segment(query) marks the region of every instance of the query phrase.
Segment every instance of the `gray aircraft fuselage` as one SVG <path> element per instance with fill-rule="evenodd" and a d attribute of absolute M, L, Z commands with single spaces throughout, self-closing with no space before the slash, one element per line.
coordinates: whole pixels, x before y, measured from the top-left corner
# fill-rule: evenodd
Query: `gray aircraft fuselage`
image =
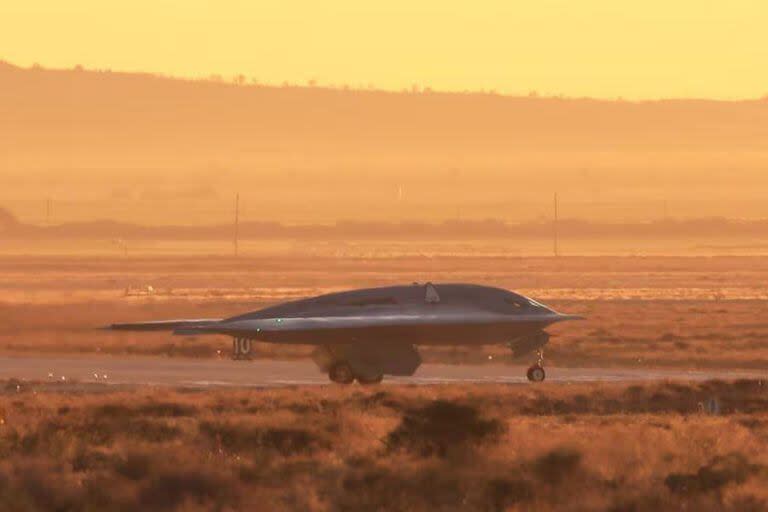
<path fill-rule="evenodd" d="M 353 290 L 323 295 L 289 302 L 221 320 L 181 320 L 112 325 L 113 329 L 173 329 L 178 335 L 223 334 L 265 342 L 296 344 L 334 344 L 356 342 L 407 342 L 413 344 L 500 344 L 537 332 L 556 322 L 580 318 L 558 313 L 538 302 L 510 291 L 493 287 L 469 284 L 434 284 L 429 283 Z"/>
<path fill-rule="evenodd" d="M 225 319 L 179 320 L 122 324 L 113 324 L 110 328 L 121 330 L 171 330 L 180 335 L 216 334 L 233 336 L 235 355 L 250 351 L 250 341 L 274 343 L 317 345 L 316 360 L 321 368 L 330 370 L 332 380 L 349 381 L 349 376 L 338 370 L 339 363 L 348 364 L 357 377 L 380 378 L 382 374 L 411 375 L 421 362 L 415 347 L 419 345 L 466 345 L 507 344 L 517 356 L 539 349 L 547 343 L 549 336 L 542 330 L 555 322 L 578 319 L 578 316 L 561 314 L 534 300 L 504 289 L 471 284 L 415 284 L 364 289 L 327 294 L 285 303 Z"/>

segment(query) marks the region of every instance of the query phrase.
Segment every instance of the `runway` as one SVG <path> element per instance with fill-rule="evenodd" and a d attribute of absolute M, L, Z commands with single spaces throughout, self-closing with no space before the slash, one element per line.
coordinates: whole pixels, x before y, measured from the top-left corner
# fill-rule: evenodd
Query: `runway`
<path fill-rule="evenodd" d="M 331 384 L 310 360 L 282 361 L 271 360 L 235 361 L 224 359 L 207 360 L 115 357 L 28 357 L 2 356 L 0 360 L 0 380 L 13 378 L 38 381 L 95 382 L 119 385 L 147 385 L 181 387 L 210 387 L 223 386 L 246 387 L 272 387 L 296 385 L 326 385 Z M 602 382 L 760 378 L 768 378 L 767 371 L 711 369 L 691 371 L 667 369 L 614 368 L 569 368 L 547 367 L 547 382 Z M 481 383 L 526 383 L 525 367 L 498 364 L 468 365 L 423 364 L 413 377 L 386 377 L 384 383 L 416 384 Z"/>

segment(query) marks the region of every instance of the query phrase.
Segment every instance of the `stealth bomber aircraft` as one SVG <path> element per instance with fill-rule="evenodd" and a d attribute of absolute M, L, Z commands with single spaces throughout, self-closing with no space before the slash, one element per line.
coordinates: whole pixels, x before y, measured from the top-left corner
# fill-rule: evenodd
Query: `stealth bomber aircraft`
<path fill-rule="evenodd" d="M 582 318 L 575 315 L 561 314 L 530 298 L 499 288 L 470 284 L 415 284 L 364 289 L 334 293 L 288 302 L 230 318 L 160 321 L 112 324 L 109 328 L 119 330 L 170 330 L 179 335 L 225 335 L 233 337 L 233 358 L 248 359 L 254 342 L 315 345 L 313 359 L 334 383 L 347 384 L 357 381 L 362 384 L 380 383 L 385 375 L 400 376 L 413 375 L 422 362 L 416 347 L 420 345 L 472 345 L 507 344 L 516 358 L 536 351 L 538 360 L 527 370 L 527 378 L 533 382 L 544 381 L 543 348 L 549 340 L 549 334 L 543 330 L 553 323 Z"/>

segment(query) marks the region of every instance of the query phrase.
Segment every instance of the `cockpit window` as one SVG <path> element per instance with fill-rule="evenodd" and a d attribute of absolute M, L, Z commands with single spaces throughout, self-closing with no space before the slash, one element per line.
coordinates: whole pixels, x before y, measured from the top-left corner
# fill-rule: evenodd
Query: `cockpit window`
<path fill-rule="evenodd" d="M 528 298 L 527 300 L 531 306 L 538 308 L 544 309 L 548 309 L 545 305 L 536 301 L 532 299 Z"/>

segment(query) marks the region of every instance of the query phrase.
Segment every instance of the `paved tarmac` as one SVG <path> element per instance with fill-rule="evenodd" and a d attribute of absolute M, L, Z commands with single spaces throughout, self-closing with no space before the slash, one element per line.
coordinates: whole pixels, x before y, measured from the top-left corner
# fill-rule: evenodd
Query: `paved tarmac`
<path fill-rule="evenodd" d="M 115 384 L 196 387 L 230 386 L 243 387 L 268 387 L 298 385 L 327 385 L 329 381 L 310 360 L 281 361 L 275 360 L 236 361 L 226 359 L 176 359 L 132 357 L 54 357 L 50 356 L 32 357 L 0 356 L 0 379 L 14 378 L 32 380 L 95 382 Z M 547 382 L 611 382 L 634 381 L 729 379 L 744 378 L 768 378 L 768 371 L 711 369 L 691 371 L 668 369 L 614 368 L 567 368 L 547 367 Z M 413 377 L 386 377 L 384 383 L 442 384 L 447 383 L 526 383 L 526 367 L 495 364 L 467 365 L 423 364 Z"/>

